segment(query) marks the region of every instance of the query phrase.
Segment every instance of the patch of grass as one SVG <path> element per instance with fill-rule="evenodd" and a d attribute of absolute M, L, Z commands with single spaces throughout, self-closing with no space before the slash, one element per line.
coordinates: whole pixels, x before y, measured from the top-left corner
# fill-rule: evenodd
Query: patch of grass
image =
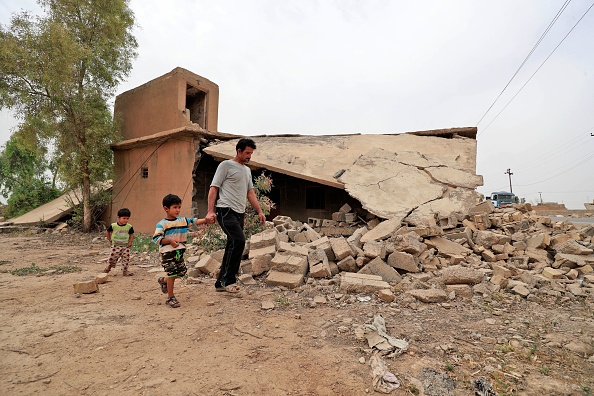
<path fill-rule="evenodd" d="M 20 268 L 10 271 L 11 274 L 17 276 L 24 276 L 33 274 L 37 274 L 45 270 L 39 267 L 34 263 L 33 263 L 28 267 L 24 267 Z"/>
<path fill-rule="evenodd" d="M 529 350 L 527 358 L 528 360 L 532 360 L 536 351 L 538 347 L 538 345 L 535 341 L 531 346 Z"/>
<path fill-rule="evenodd" d="M 0 265 L 7 264 L 11 261 L 8 260 L 0 260 Z"/>
<path fill-rule="evenodd" d="M 549 375 L 549 374 L 551 370 L 551 368 L 549 367 L 544 366 L 539 369 L 540 373 L 544 374 L 545 375 Z"/>
<path fill-rule="evenodd" d="M 450 372 L 454 372 L 453 371 L 455 367 L 454 365 L 448 362 L 445 367 L 445 370 Z"/>
<path fill-rule="evenodd" d="M 582 394 L 584 396 L 592 396 L 592 388 L 588 386 L 583 385 L 581 386 Z"/>
<path fill-rule="evenodd" d="M 70 273 L 76 272 L 80 272 L 82 269 L 76 266 L 66 265 L 68 266 L 58 266 L 47 268 L 38 267 L 34 262 L 28 267 L 24 267 L 20 268 L 10 271 L 11 274 L 16 276 L 39 275 L 52 275 Z"/>
<path fill-rule="evenodd" d="M 283 296 L 278 296 L 275 298 L 275 302 L 280 305 L 283 306 L 289 306 L 290 304 L 289 300 L 287 297 Z"/>
<path fill-rule="evenodd" d="M 414 385 L 410 385 L 409 388 L 409 392 L 414 395 L 418 395 L 420 394 L 420 390 L 415 386 Z"/>
<path fill-rule="evenodd" d="M 63 266 L 51 267 L 50 270 L 55 270 L 57 274 L 61 274 L 78 272 L 82 271 L 82 269 L 76 266 L 68 265 L 67 266 Z"/>
<path fill-rule="evenodd" d="M 509 343 L 504 343 L 499 347 L 499 351 L 502 353 L 514 352 L 514 347 Z"/>
<path fill-rule="evenodd" d="M 141 235 L 135 234 L 135 235 L 131 249 L 134 252 L 154 252 L 158 251 L 158 246 L 152 241 L 152 236 L 146 235 Z"/>

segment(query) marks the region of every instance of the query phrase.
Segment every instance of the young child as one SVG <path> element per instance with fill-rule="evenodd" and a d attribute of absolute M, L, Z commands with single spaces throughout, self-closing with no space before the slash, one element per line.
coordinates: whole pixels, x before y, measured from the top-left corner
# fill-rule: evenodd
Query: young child
<path fill-rule="evenodd" d="M 108 260 L 108 266 L 104 269 L 103 273 L 109 273 L 111 269 L 115 267 L 118 260 L 121 259 L 122 269 L 123 276 L 132 276 L 133 274 L 128 271 L 128 267 L 130 259 L 130 247 L 132 246 L 134 238 L 134 230 L 131 224 L 128 223 L 131 215 L 130 209 L 122 208 L 117 213 L 117 222 L 110 225 L 106 231 L 106 236 L 111 245 L 111 249 L 110 256 Z"/>
<path fill-rule="evenodd" d="M 204 219 L 180 217 L 181 205 L 182 201 L 177 195 L 169 194 L 163 198 L 162 202 L 166 217 L 157 223 L 155 232 L 153 236 L 153 240 L 159 247 L 162 265 L 168 276 L 157 278 L 162 292 L 169 294 L 165 304 L 172 308 L 178 308 L 180 305 L 174 294 L 174 283 L 176 278 L 186 275 L 187 269 L 184 261 L 185 245 L 187 238 L 188 227 L 193 224 L 198 225 L 204 224 L 208 221 Z"/>

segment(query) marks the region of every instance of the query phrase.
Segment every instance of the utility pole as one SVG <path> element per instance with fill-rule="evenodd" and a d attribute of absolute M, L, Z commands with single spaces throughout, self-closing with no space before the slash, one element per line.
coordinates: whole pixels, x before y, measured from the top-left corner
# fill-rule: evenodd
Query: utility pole
<path fill-rule="evenodd" d="M 503 174 L 508 174 L 509 178 L 510 189 L 510 193 L 513 193 L 512 186 L 511 176 L 514 174 L 512 173 L 510 168 L 508 168 L 506 172 Z"/>
<path fill-rule="evenodd" d="M 540 198 L 540 203 L 542 204 L 543 203 L 542 198 L 542 192 L 539 192 Z"/>

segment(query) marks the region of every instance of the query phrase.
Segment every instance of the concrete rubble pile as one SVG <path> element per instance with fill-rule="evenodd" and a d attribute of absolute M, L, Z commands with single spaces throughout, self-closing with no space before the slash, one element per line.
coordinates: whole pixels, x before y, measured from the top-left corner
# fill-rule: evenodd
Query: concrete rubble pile
<path fill-rule="evenodd" d="M 352 226 L 359 220 L 342 210 L 331 222 L 315 221 L 305 224 L 285 216 L 277 216 L 267 230 L 251 237 L 245 252 L 247 259 L 241 262 L 242 283 L 257 283 L 254 276 L 271 286 L 278 286 L 299 291 L 307 284 L 321 283 L 332 286 L 341 295 L 352 293 L 374 293 L 385 302 L 395 301 L 394 291 L 403 292 L 420 302 L 439 303 L 459 297 L 463 298 L 505 291 L 532 300 L 539 296 L 546 295 L 564 298 L 591 297 L 594 292 L 594 226 L 588 226 L 579 230 L 569 222 L 556 222 L 531 210 L 530 204 L 521 204 L 499 209 L 494 208 L 490 201 L 483 201 L 465 214 L 453 213 L 449 215 L 415 219 L 397 217 L 383 221 L 375 219 L 362 226 Z M 197 263 L 189 273 L 190 277 L 197 277 L 203 274 L 214 276 L 220 265 L 222 251 L 209 255 L 191 257 L 189 261 Z M 347 236 L 343 236 L 336 228 L 348 228 Z"/>

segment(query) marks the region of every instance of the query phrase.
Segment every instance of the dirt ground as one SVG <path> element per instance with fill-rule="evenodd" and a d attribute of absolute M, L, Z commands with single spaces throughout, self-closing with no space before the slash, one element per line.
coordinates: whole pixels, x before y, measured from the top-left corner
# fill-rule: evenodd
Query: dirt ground
<path fill-rule="evenodd" d="M 385 304 L 372 295 L 340 295 L 334 281 L 317 281 L 292 291 L 258 285 L 244 287 L 242 298 L 215 292 L 212 279 L 205 277 L 198 284 L 176 283 L 176 294 L 182 305 L 178 310 L 167 307 L 156 280 L 160 266 L 157 253 L 134 253 L 131 277 L 122 277 L 118 265 L 107 283 L 99 285 L 99 293 L 74 295 L 73 283 L 92 278 L 103 269 L 110 249 L 101 234 L 19 232 L 0 235 L 0 395 L 357 395 L 374 394 L 369 360 L 372 353 L 365 340 L 356 338 L 354 327 L 368 323 L 379 313 L 384 317 L 389 335 L 410 341 L 409 351 L 385 361 L 402 384 L 392 395 L 437 394 L 419 379 L 422 368 L 431 368 L 454 379 L 456 395 L 474 395 L 472 381 L 482 377 L 501 395 L 591 395 L 594 388 L 594 317 L 592 300 L 542 295 L 532 302 L 507 293 L 453 299 L 446 304 L 422 304 L 397 291 L 397 301 Z M 81 272 L 61 273 L 65 266 L 77 266 Z M 32 267 L 32 274 L 19 276 L 15 270 Z M 327 303 L 313 304 L 315 296 L 326 296 Z M 262 309 L 262 302 L 273 302 L 274 309 Z"/>

